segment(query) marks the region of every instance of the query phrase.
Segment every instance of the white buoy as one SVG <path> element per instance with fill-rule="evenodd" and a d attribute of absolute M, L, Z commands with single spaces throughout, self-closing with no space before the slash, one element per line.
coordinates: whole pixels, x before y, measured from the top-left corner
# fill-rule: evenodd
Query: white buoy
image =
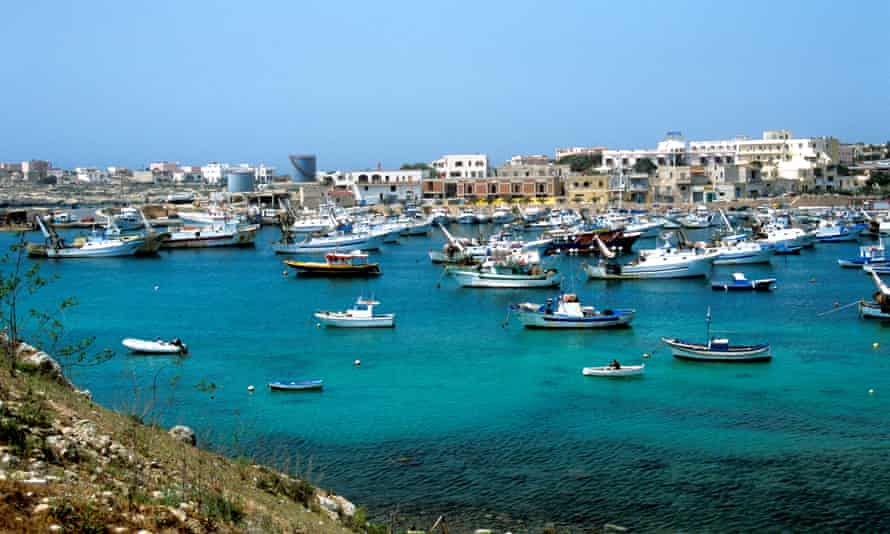
<path fill-rule="evenodd" d="M 870 388 L 868 391 L 869 395 L 873 395 L 875 391 L 873 388 Z"/>
<path fill-rule="evenodd" d="M 321 324 L 320 323 L 316 323 L 316 328 L 320 328 Z"/>
<path fill-rule="evenodd" d="M 249 393 L 250 392 L 252 392 L 256 389 L 255 388 L 253 385 L 249 385 L 247 389 Z"/>
<path fill-rule="evenodd" d="M 645 359 L 650 358 L 650 354 L 647 352 L 645 353 L 643 353 L 642 357 Z"/>
<path fill-rule="evenodd" d="M 159 286 L 157 285 L 155 285 L 153 289 L 155 290 L 153 291 L 157 291 L 159 290 Z"/>
<path fill-rule="evenodd" d="M 361 360 L 357 359 L 354 361 L 354 365 L 357 367 L 361 365 Z"/>

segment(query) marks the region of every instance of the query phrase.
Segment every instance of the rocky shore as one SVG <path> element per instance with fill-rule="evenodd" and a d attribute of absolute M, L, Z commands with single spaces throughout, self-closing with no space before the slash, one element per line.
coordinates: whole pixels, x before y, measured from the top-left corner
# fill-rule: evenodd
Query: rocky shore
<path fill-rule="evenodd" d="M 233 460 L 199 448 L 194 430 L 182 425 L 166 430 L 132 415 L 108 410 L 91 401 L 90 392 L 76 389 L 64 376 L 58 362 L 45 353 L 23 343 L 18 348 L 18 371 L 14 377 L 5 367 L 0 373 L 0 532 L 193 532 L 281 532 L 322 533 L 374 532 L 379 530 L 365 521 L 365 512 L 341 496 L 314 487 L 300 478 L 243 460 Z"/>

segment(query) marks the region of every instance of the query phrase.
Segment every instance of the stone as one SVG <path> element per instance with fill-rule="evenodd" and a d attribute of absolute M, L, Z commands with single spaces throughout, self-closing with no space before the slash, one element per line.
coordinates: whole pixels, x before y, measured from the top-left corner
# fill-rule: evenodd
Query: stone
<path fill-rule="evenodd" d="M 17 456 L 7 453 L 5 453 L 0 459 L 0 466 L 3 466 L 5 468 L 14 468 L 20 464 L 20 460 Z"/>
<path fill-rule="evenodd" d="M 39 504 L 33 509 L 32 514 L 36 515 L 44 513 L 49 511 L 50 507 L 48 504 L 40 503 L 42 504 Z"/>
<path fill-rule="evenodd" d="M 69 462 L 76 461 L 78 458 L 77 448 L 63 436 L 57 435 L 47 437 L 45 441 L 47 448 L 51 454 L 53 459 L 58 462 Z"/>
<path fill-rule="evenodd" d="M 172 515 L 174 515 L 180 523 L 184 523 L 187 519 L 187 515 L 185 511 L 172 507 L 168 507 L 168 509 Z"/>
<path fill-rule="evenodd" d="M 356 506 L 345 498 L 341 496 L 334 496 L 333 499 L 336 503 L 341 514 L 347 517 L 354 517 L 356 510 Z"/>
<path fill-rule="evenodd" d="M 73 387 L 71 383 L 65 377 L 61 365 L 44 351 L 38 351 L 27 354 L 23 354 L 19 356 L 21 363 L 34 367 L 42 374 L 52 379 L 61 384 L 71 387 Z"/>
<path fill-rule="evenodd" d="M 196 444 L 196 436 L 194 431 L 189 427 L 182 425 L 178 425 L 171 428 L 167 433 L 176 440 L 188 445 L 195 446 Z"/>
<path fill-rule="evenodd" d="M 52 532 L 60 532 L 64 529 L 59 525 L 55 524 L 48 526 L 48 530 Z"/>

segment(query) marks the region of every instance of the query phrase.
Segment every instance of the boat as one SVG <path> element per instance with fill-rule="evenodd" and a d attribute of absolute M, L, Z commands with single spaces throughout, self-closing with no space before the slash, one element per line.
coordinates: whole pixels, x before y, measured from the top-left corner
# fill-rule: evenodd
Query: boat
<path fill-rule="evenodd" d="M 443 225 L 448 224 L 452 221 L 452 217 L 449 211 L 445 208 L 435 208 L 431 213 L 432 223 L 439 225 Z"/>
<path fill-rule="evenodd" d="M 402 217 L 398 222 L 403 225 L 399 235 L 404 236 L 424 236 L 428 234 L 431 226 L 431 220 L 421 217 Z"/>
<path fill-rule="evenodd" d="M 194 193 L 190 192 L 175 192 L 167 195 L 164 202 L 171 204 L 190 204 L 194 202 L 195 197 Z"/>
<path fill-rule="evenodd" d="M 603 243 L 608 249 L 623 253 L 629 253 L 636 241 L 640 238 L 641 234 L 637 232 L 627 232 L 621 229 L 611 230 L 607 228 L 595 228 L 593 229 L 582 229 L 552 230 L 545 232 L 543 236 L 551 240 L 544 252 L 545 255 L 551 255 L 565 253 L 573 255 L 599 255 L 602 249 L 597 244 L 597 239 Z"/>
<path fill-rule="evenodd" d="M 778 245 L 773 248 L 773 253 L 776 255 L 799 255 L 803 247 L 802 246 L 790 245 L 783 243 Z"/>
<path fill-rule="evenodd" d="M 391 328 L 395 326 L 395 314 L 374 314 L 374 308 L 380 303 L 377 301 L 364 299 L 360 296 L 353 307 L 345 311 L 319 311 L 314 313 L 314 317 L 322 324 L 329 327 L 352 328 Z"/>
<path fill-rule="evenodd" d="M 841 267 L 848 268 L 860 268 L 864 266 L 883 265 L 890 263 L 890 258 L 885 256 L 885 249 L 882 240 L 877 245 L 859 246 L 859 256 L 853 258 L 837 259 L 838 263 Z"/>
<path fill-rule="evenodd" d="M 591 306 L 582 306 L 575 294 L 564 294 L 557 298 L 555 310 L 553 299 L 547 299 L 546 304 L 523 303 L 511 306 L 510 310 L 526 328 L 571 328 L 575 329 L 598 328 L 603 328 L 629 325 L 635 314 L 634 309 L 598 310 Z"/>
<path fill-rule="evenodd" d="M 269 383 L 268 385 L 271 391 L 319 391 L 323 389 L 323 380 L 319 379 L 312 379 L 308 380 L 297 380 L 275 381 Z"/>
<path fill-rule="evenodd" d="M 203 248 L 253 246 L 259 229 L 259 225 L 240 225 L 233 221 L 202 226 L 184 226 L 170 232 L 168 237 L 162 241 L 161 248 L 167 249 L 178 248 Z"/>
<path fill-rule="evenodd" d="M 145 226 L 144 219 L 139 209 L 131 207 L 123 207 L 117 215 L 112 215 L 114 225 L 123 232 L 138 230 Z"/>
<path fill-rule="evenodd" d="M 820 242 L 840 242 L 855 241 L 859 238 L 859 234 L 866 229 L 866 225 L 857 224 L 853 225 L 839 224 L 833 224 L 820 227 L 815 234 L 815 239 Z"/>
<path fill-rule="evenodd" d="M 315 254 L 333 252 L 352 249 L 371 250 L 379 249 L 383 240 L 382 234 L 366 232 L 362 233 L 351 233 L 335 232 L 330 234 L 320 235 L 309 235 L 301 241 L 297 241 L 289 234 L 285 233 L 280 241 L 273 244 L 272 249 L 278 254 Z"/>
<path fill-rule="evenodd" d="M 179 218 L 184 224 L 203 225 L 209 225 L 225 223 L 233 218 L 230 214 L 215 208 L 211 208 L 206 211 L 178 211 Z"/>
<path fill-rule="evenodd" d="M 471 210 L 463 210 L 458 216 L 456 220 L 459 224 L 478 224 L 479 220 L 476 214 Z"/>
<path fill-rule="evenodd" d="M 890 320 L 890 305 L 884 304 L 874 301 L 859 300 L 858 305 L 858 312 L 861 317 L 869 319 Z"/>
<path fill-rule="evenodd" d="M 44 236 L 46 241 L 42 244 L 28 242 L 27 251 L 30 257 L 44 257 L 56 259 L 81 258 L 99 258 L 133 256 L 145 247 L 145 238 L 140 236 L 134 236 L 115 238 L 107 238 L 94 231 L 92 235 L 76 237 L 70 245 L 58 235 L 55 230 L 45 224 L 41 216 L 36 216 L 35 220 Z"/>
<path fill-rule="evenodd" d="M 170 341 L 166 341 L 159 338 L 153 341 L 145 340 L 134 338 L 126 338 L 122 340 L 122 345 L 134 353 L 145 354 L 184 354 L 188 353 L 188 347 L 180 339 L 176 338 Z"/>
<path fill-rule="evenodd" d="M 354 251 L 345 253 L 329 253 L 325 255 L 325 262 L 305 262 L 289 260 L 284 260 L 284 264 L 295 269 L 300 276 L 358 277 L 377 276 L 381 274 L 379 263 L 371 263 L 367 262 L 368 255 L 359 251 Z"/>
<path fill-rule="evenodd" d="M 706 317 L 707 327 L 707 343 L 697 343 L 685 341 L 677 338 L 662 337 L 661 341 L 672 349 L 673 356 L 680 359 L 703 361 L 741 362 L 756 362 L 767 361 L 771 359 L 770 345 L 766 343 L 747 345 L 731 345 L 727 338 L 711 338 L 710 333 L 711 314 L 709 306 Z"/>
<path fill-rule="evenodd" d="M 513 222 L 517 218 L 509 209 L 503 208 L 499 208 L 494 211 L 491 218 L 492 223 L 497 224 L 508 224 Z"/>
<path fill-rule="evenodd" d="M 744 273 L 732 273 L 733 279 L 729 281 L 716 281 L 712 282 L 711 286 L 713 290 L 721 290 L 725 291 L 736 290 L 770 291 L 777 280 L 773 278 L 756 279 L 752 280 L 747 279 Z"/>
<path fill-rule="evenodd" d="M 773 247 L 769 245 L 741 240 L 723 241 L 714 246 L 706 249 L 709 252 L 715 252 L 719 254 L 714 260 L 714 265 L 731 265 L 748 264 L 769 263 L 774 251 Z"/>
<path fill-rule="evenodd" d="M 613 365 L 597 367 L 586 367 L 582 369 L 583 376 L 608 377 L 612 377 L 616 378 L 623 377 L 637 377 L 643 375 L 645 368 L 645 364 L 635 365 Z"/>
<path fill-rule="evenodd" d="M 556 269 L 544 269 L 540 262 L 540 256 L 535 251 L 522 254 L 514 254 L 504 258 L 488 259 L 480 265 L 473 267 L 462 267 L 449 270 L 450 274 L 461 287 L 480 288 L 544 288 L 557 287 L 560 283 L 560 277 Z"/>
<path fill-rule="evenodd" d="M 667 242 L 663 247 L 640 251 L 637 259 L 629 263 L 623 264 L 613 261 L 614 255 L 610 253 L 603 243 L 599 242 L 603 258 L 596 264 L 586 264 L 582 266 L 590 279 L 656 279 L 705 277 L 710 273 L 714 259 L 720 254 L 704 252 L 700 249 L 682 250 L 674 248 Z"/>

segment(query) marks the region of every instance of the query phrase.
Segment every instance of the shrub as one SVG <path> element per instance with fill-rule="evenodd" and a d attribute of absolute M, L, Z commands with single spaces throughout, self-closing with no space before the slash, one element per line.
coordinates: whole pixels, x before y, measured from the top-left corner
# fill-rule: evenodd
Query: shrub
<path fill-rule="evenodd" d="M 243 519 L 244 515 L 243 507 L 238 502 L 228 499 L 220 493 L 213 491 L 209 491 L 200 497 L 200 512 L 209 519 L 224 522 L 238 523 Z"/>

